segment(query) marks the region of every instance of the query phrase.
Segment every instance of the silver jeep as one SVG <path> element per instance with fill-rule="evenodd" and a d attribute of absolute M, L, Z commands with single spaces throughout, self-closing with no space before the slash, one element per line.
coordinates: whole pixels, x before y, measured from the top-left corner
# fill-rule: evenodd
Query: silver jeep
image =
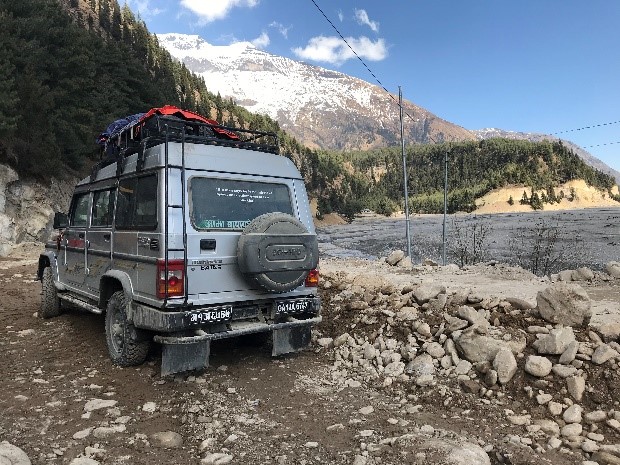
<path fill-rule="evenodd" d="M 65 306 L 75 306 L 97 314 L 105 313 L 105 334 L 111 362 L 120 366 L 140 365 L 146 359 L 152 341 L 162 344 L 162 375 L 207 367 L 211 341 L 256 333 L 272 333 L 273 356 L 304 349 L 310 341 L 310 327 L 321 321 L 318 285 L 318 246 L 303 178 L 290 160 L 277 154 L 277 140 L 274 134 L 217 127 L 172 116 L 152 115 L 148 120 L 124 129 L 112 142 L 117 151 L 76 186 L 68 214 L 56 213 L 53 226 L 60 231 L 56 241 L 48 243 L 39 258 L 38 277 L 42 283 L 41 318 L 57 316 Z"/>

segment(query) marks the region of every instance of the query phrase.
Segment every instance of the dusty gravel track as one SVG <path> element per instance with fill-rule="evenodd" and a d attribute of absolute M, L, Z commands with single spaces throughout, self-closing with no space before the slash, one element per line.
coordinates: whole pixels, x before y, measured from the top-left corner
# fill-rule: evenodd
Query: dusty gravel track
<path fill-rule="evenodd" d="M 67 309 L 60 317 L 44 321 L 34 316 L 40 306 L 40 283 L 32 280 L 36 270 L 35 260 L 0 261 L 0 443 L 3 439 L 23 449 L 35 464 L 67 464 L 87 451 L 102 464 L 198 464 L 208 452 L 233 456 L 231 464 L 353 464 L 363 444 L 416 432 L 423 426 L 466 438 L 471 442 L 494 447 L 489 454 L 492 463 L 524 463 L 580 464 L 584 457 L 551 451 L 541 456 L 529 449 L 504 442 L 506 434 L 519 434 L 523 429 L 507 424 L 501 407 L 479 403 L 478 397 L 454 388 L 450 409 L 444 408 L 445 393 L 398 384 L 387 388 L 362 383 L 359 387 L 343 387 L 332 381 L 333 353 L 316 348 L 294 356 L 271 359 L 269 347 L 249 340 L 220 342 L 212 347 L 211 367 L 204 373 L 162 379 L 159 375 L 160 354 L 154 349 L 143 367 L 122 369 L 112 366 L 107 356 L 104 332 L 104 317 Z M 421 456 L 414 444 L 409 449 L 384 446 L 370 464 L 423 463 L 427 465 L 446 463 L 431 453 Z M 335 337 L 350 329 L 345 317 L 331 312 L 332 291 L 323 290 L 325 323 L 319 328 L 323 336 Z M 151 435 L 168 430 L 181 434 L 183 445 L 173 449 L 159 447 Z M 514 382 L 514 397 L 509 395 L 507 406 L 515 411 L 531 408 L 522 393 L 523 381 Z M 92 399 L 116 400 L 116 406 L 85 414 L 85 403 Z M 147 401 L 155 403 L 155 411 L 142 410 Z M 372 414 L 359 413 L 361 408 L 373 406 Z M 87 431 L 86 438 L 74 438 L 75 433 Z"/>

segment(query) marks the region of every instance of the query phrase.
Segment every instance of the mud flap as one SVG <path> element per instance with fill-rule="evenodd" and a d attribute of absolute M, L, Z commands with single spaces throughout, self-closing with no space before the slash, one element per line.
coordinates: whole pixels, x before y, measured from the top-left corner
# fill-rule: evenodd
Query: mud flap
<path fill-rule="evenodd" d="M 161 376 L 164 376 L 181 372 L 193 370 L 200 370 L 205 369 L 209 366 L 210 344 L 210 340 L 199 341 L 199 342 L 179 344 L 162 344 L 162 353 Z"/>
<path fill-rule="evenodd" d="M 272 356 L 276 356 L 289 353 L 301 351 L 310 345 L 311 338 L 311 325 L 303 326 L 280 329 L 272 332 L 273 347 Z"/>

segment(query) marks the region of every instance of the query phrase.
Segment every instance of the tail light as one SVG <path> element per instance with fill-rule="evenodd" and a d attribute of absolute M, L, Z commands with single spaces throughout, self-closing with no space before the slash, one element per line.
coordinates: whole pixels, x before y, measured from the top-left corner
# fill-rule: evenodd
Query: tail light
<path fill-rule="evenodd" d="M 157 298 L 162 299 L 172 297 L 184 296 L 185 264 L 184 260 L 172 259 L 174 260 L 168 260 L 168 271 L 166 277 L 166 261 L 163 259 L 158 259 L 157 264 L 157 280 L 156 284 L 157 290 Z"/>
<path fill-rule="evenodd" d="M 317 287 L 319 282 L 319 273 L 318 269 L 315 269 L 311 270 L 306 278 L 305 282 L 305 286 L 308 287 Z"/>

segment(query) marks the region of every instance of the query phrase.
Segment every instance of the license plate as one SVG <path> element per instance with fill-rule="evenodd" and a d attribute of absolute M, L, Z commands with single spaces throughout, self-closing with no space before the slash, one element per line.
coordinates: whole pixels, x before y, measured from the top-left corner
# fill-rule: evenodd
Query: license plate
<path fill-rule="evenodd" d="M 227 306 L 221 307 L 194 311 L 190 312 L 187 316 L 189 324 L 194 325 L 217 322 L 227 321 L 232 318 L 232 306 Z"/>
<path fill-rule="evenodd" d="M 298 313 L 305 312 L 310 309 L 311 303 L 312 301 L 308 299 L 302 299 L 298 300 L 294 300 L 280 301 L 276 302 L 276 313 L 281 314 Z"/>

